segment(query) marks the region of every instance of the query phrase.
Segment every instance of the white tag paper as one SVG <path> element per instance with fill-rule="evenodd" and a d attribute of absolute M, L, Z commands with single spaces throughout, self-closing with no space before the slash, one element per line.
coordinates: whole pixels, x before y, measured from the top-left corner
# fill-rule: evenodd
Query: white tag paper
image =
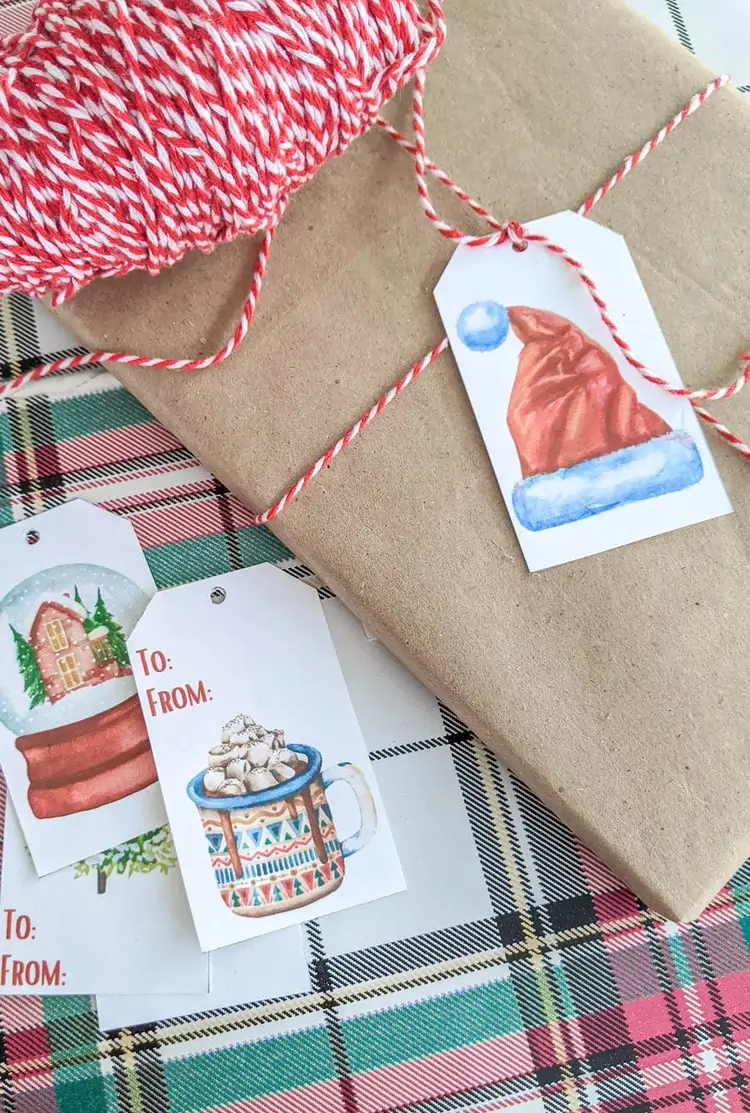
<path fill-rule="evenodd" d="M 209 986 L 208 958 L 201 954 L 168 832 L 163 828 L 103 856 L 101 861 L 67 867 L 41 878 L 35 873 L 12 803 L 6 803 L 0 902 L 0 995 L 123 993 L 205 993 Z"/>
<path fill-rule="evenodd" d="M 0 531 L 0 761 L 36 870 L 41 876 L 164 824 L 166 820 L 147 735 L 127 657 L 126 639 L 156 589 L 131 524 L 83 501 L 75 501 Z"/>
<path fill-rule="evenodd" d="M 396 851 L 364 743 L 316 592 L 276 568 L 260 566 L 157 594 L 128 642 L 135 675 L 188 897 L 202 948 L 212 950 L 400 891 L 405 886 Z"/>
<path fill-rule="evenodd" d="M 458 247 L 435 289 L 436 300 L 494 470 L 530 571 L 544 569 L 731 512 L 731 507 L 692 405 L 645 381 L 622 356 L 578 274 L 560 258 L 537 244 L 520 253 L 507 244 L 495 248 Z M 680 386 L 681 379 L 623 237 L 572 212 L 563 212 L 529 224 L 578 259 L 595 281 L 620 331 L 653 374 Z"/>
<path fill-rule="evenodd" d="M 226 947 L 209 954 L 211 985 L 209 993 L 188 996 L 124 995 L 112 996 L 98 995 L 96 1003 L 100 1028 L 105 1031 L 189 1015 L 205 1011 L 242 1005 L 251 1005 L 261 1001 L 309 992 L 310 981 L 301 928 L 289 928 L 267 936 Z"/>

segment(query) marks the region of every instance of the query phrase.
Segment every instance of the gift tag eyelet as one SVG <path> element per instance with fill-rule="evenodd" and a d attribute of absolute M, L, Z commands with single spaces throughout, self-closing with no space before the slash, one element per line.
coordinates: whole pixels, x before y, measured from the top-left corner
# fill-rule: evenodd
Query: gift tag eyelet
<path fill-rule="evenodd" d="M 226 599 L 227 594 L 225 589 L 221 587 L 215 587 L 210 594 L 211 603 L 218 605 L 223 603 Z"/>
<path fill-rule="evenodd" d="M 30 545 L 34 545 L 38 543 L 40 539 L 39 531 L 31 529 L 27 532 L 25 536 L 26 543 Z"/>
<path fill-rule="evenodd" d="M 517 252 L 525 252 L 529 246 L 529 242 L 525 239 L 521 239 L 523 240 L 516 241 L 512 243 L 513 250 Z"/>

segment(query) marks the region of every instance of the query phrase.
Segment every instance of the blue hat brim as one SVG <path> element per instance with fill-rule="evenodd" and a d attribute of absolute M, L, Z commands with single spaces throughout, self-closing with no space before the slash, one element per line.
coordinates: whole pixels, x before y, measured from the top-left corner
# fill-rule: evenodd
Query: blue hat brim
<path fill-rule="evenodd" d="M 532 476 L 516 485 L 512 497 L 514 510 L 521 525 L 535 532 L 578 521 L 627 504 L 679 491 L 698 483 L 703 477 L 704 471 L 701 456 L 691 436 L 683 431 L 669 433 L 641 444 L 616 451 L 551 473 Z"/>

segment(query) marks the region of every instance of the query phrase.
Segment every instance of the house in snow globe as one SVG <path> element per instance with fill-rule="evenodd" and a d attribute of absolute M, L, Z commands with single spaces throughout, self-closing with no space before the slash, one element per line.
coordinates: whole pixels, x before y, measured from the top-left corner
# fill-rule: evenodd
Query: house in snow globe
<path fill-rule="evenodd" d="M 87 630 L 88 611 L 65 592 L 59 599 L 47 599 L 41 603 L 34 619 L 28 640 L 32 648 L 47 697 L 53 703 L 62 698 L 69 692 L 87 686 L 99 684 L 114 678 L 130 674 L 130 667 L 120 665 L 114 655 L 107 626 L 99 625 Z"/>

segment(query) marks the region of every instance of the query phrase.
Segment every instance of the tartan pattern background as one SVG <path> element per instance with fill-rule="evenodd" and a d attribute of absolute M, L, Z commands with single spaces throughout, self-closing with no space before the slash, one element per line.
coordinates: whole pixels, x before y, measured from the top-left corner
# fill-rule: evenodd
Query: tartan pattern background
<path fill-rule="evenodd" d="M 687 1113 L 733 1113 L 750 1107 L 750 862 L 697 923 L 681 928 L 658 921 L 443 707 L 439 733 L 395 743 L 385 737 L 372 754 L 381 783 L 394 762 L 418 761 L 427 795 L 436 756 L 451 773 L 471 841 L 472 867 L 481 881 L 483 914 L 464 918 L 463 907 L 452 908 L 446 926 L 415 928 L 402 938 L 353 950 L 330 946 L 328 921 L 313 922 L 306 930 L 312 990 L 300 996 L 102 1035 L 88 998 L 0 999 L 0 1110 L 4 1113 L 293 1113 L 447 1113 L 451 1110 L 521 1108 L 532 1113 L 638 1113 L 668 1107 Z M 104 374 L 58 381 L 56 393 L 9 399 L 0 417 L 0 523 L 20 520 L 77 494 L 131 519 L 160 588 L 269 559 L 304 579 L 311 574 L 268 533 L 248 527 L 246 512 L 125 392 Z M 3 319 L 0 344 L 39 350 L 40 310 L 13 306 Z"/>
<path fill-rule="evenodd" d="M 306 929 L 312 989 L 299 997 L 101 1035 L 87 998 L 0 999 L 2 1113 L 192 1113 L 201 1109 L 237 1113 L 323 1113 L 447 1113 L 451 1110 L 518 1108 L 551 1113 L 584 1110 L 631 1113 L 669 1107 L 691 1113 L 722 1113 L 750 1107 L 750 863 L 696 924 L 679 928 L 656 920 L 444 708 L 442 734 L 374 749 L 376 772 L 408 756 L 422 763 L 443 750 L 455 775 L 486 897 L 487 915 L 463 921 L 457 908 L 453 924 L 357 951 L 328 953 L 325 920 Z M 245 511 L 125 392 L 105 376 L 51 399 L 47 395 L 11 400 L 0 418 L 3 523 L 18 520 L 80 493 L 132 519 L 160 587 L 268 559 L 305 578 L 309 573 L 268 533 L 245 526 Z"/>
<path fill-rule="evenodd" d="M 0 998 L 0 1113 L 450 1113 L 461 1110 L 522 1110 L 526 1113 L 750 1113 L 750 862 L 695 924 L 677 927 L 656 919 L 443 707 L 435 706 L 436 731 L 406 740 L 383 737 L 371 753 L 382 785 L 406 763 L 424 787 L 406 805 L 440 794 L 437 771 L 453 791 L 451 821 L 465 829 L 465 872 L 477 878 L 473 899 L 446 886 L 440 923 L 411 896 L 409 929 L 396 938 L 347 950 L 324 919 L 305 928 L 312 989 L 301 996 L 104 1034 L 99 1031 L 91 1000 L 82 997 Z M 312 574 L 266 531 L 251 529 L 244 509 L 108 375 L 85 373 L 48 382 L 43 390 L 0 406 L 0 525 L 23 519 L 72 497 L 85 497 L 132 520 L 160 588 L 269 559 L 301 579 Z M 748 31 L 743 57 L 750 58 L 750 24 L 743 0 L 633 0 L 635 5 L 750 91 L 750 62 L 744 74 L 716 58 L 711 34 L 724 22 L 727 47 L 736 55 L 742 27 Z M 21 296 L 0 301 L 0 376 L 11 377 L 42 355 L 74 344 Z M 0 34 L 19 23 L 26 4 L 0 3 Z M 405 854 L 409 897 L 416 877 Z"/>

